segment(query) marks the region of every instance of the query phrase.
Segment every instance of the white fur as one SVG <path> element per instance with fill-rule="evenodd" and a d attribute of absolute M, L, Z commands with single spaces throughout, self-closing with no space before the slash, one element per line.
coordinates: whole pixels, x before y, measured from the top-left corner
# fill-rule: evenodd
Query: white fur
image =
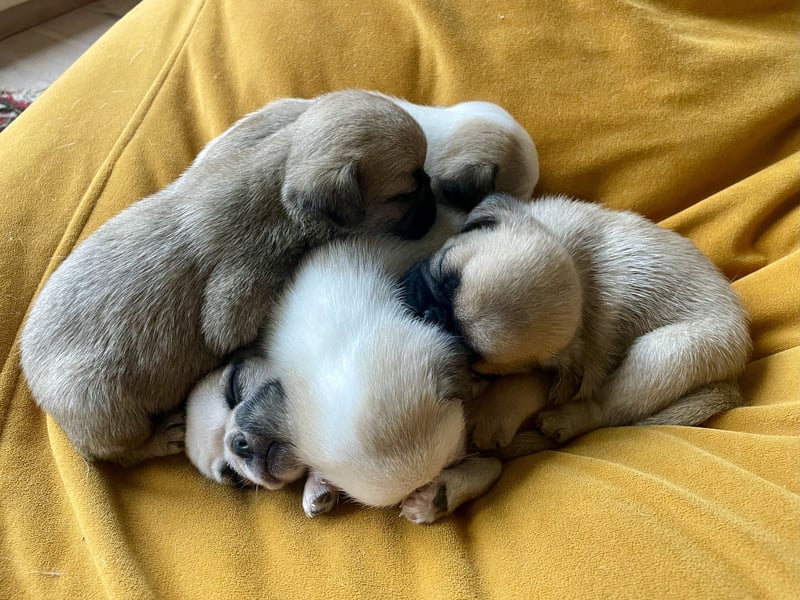
<path fill-rule="evenodd" d="M 185 451 L 188 458 L 203 475 L 220 483 L 227 484 L 221 475 L 227 463 L 223 451 L 224 428 L 231 411 L 220 388 L 219 370 L 212 375 L 204 379 L 191 394 L 186 406 L 186 426 Z"/>
<path fill-rule="evenodd" d="M 496 130 L 505 132 L 518 143 L 520 169 L 507 186 L 500 186 L 494 191 L 502 191 L 523 199 L 530 199 L 539 178 L 539 168 L 538 153 L 534 143 L 527 131 L 513 117 L 510 113 L 497 104 L 483 101 L 467 101 L 447 107 L 414 104 L 404 99 L 389 97 L 398 105 L 409 113 L 418 123 L 425 134 L 428 145 L 425 168 L 434 177 L 447 152 L 446 147 L 459 142 L 459 129 L 470 123 L 482 122 L 489 124 Z M 502 170 L 504 157 L 500 156 L 486 157 L 495 162 Z"/>
<path fill-rule="evenodd" d="M 394 278 L 415 260 L 431 252 L 423 244 L 391 240 L 356 239 L 333 243 L 309 256 L 279 308 L 265 350 L 287 393 L 289 427 L 298 458 L 356 501 L 372 506 L 395 505 L 417 488 L 433 480 L 448 465 L 462 456 L 466 438 L 461 398 L 448 397 L 439 372 L 453 353 L 453 339 L 439 329 L 414 318 L 403 307 Z"/>

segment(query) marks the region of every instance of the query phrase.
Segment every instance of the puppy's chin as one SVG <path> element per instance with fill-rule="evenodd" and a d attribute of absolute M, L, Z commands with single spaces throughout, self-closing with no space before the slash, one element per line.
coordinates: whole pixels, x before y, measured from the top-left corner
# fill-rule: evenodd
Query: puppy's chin
<path fill-rule="evenodd" d="M 218 369 L 201 380 L 190 393 L 186 405 L 186 419 L 185 452 L 191 463 L 206 477 L 226 485 L 235 485 L 234 481 L 226 479 L 227 470 L 223 473 L 225 465 L 223 441 L 225 426 L 231 411 L 226 402 L 223 390 L 223 369 Z"/>

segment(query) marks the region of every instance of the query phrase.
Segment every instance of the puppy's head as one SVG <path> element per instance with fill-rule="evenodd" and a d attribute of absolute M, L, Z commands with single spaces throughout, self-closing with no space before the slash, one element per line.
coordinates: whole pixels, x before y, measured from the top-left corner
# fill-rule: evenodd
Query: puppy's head
<path fill-rule="evenodd" d="M 330 482 L 357 502 L 371 506 L 394 506 L 416 489 L 430 482 L 446 467 L 462 459 L 467 448 L 463 402 L 469 398 L 470 390 L 467 362 L 462 349 L 451 336 L 437 328 L 406 316 L 404 322 L 382 322 L 363 335 L 360 350 L 349 352 L 348 372 L 327 374 L 324 393 L 335 400 L 321 403 L 329 410 L 315 409 L 315 402 L 304 402 L 295 404 L 295 439 L 298 453 Z"/>
<path fill-rule="evenodd" d="M 413 266 L 403 277 L 404 298 L 415 314 L 460 336 L 468 347 L 480 358 L 478 370 L 485 373 L 505 373 L 519 371 L 547 361 L 564 348 L 575 336 L 581 321 L 582 294 L 580 280 L 573 261 L 567 251 L 543 225 L 533 217 L 525 204 L 505 194 L 495 194 L 488 197 L 469 214 L 460 235 L 451 238 L 433 258 Z"/>
<path fill-rule="evenodd" d="M 351 232 L 391 233 L 406 239 L 418 239 L 428 231 L 436 218 L 436 208 L 429 177 L 424 170 L 426 151 L 426 139 L 416 121 L 405 111 L 381 95 L 363 91 L 348 90 L 321 96 L 293 122 L 293 134 L 282 193 L 289 210 L 302 218 L 311 215 L 321 217 L 338 229 Z"/>
<path fill-rule="evenodd" d="M 524 200 L 530 200 L 539 176 L 538 153 L 530 135 L 505 109 L 491 102 L 470 101 L 443 108 L 409 106 L 408 111 L 420 117 L 428 142 L 428 152 L 425 167 L 430 176 L 437 201 L 469 211 L 491 192 L 503 192 Z M 432 110 L 440 113 L 437 118 Z"/>
<path fill-rule="evenodd" d="M 226 485 L 244 485 L 251 483 L 270 489 L 277 489 L 301 477 L 306 469 L 297 459 L 286 435 L 285 416 L 285 396 L 280 382 L 272 376 L 266 360 L 261 358 L 249 358 L 241 362 L 235 362 L 210 374 L 198 384 L 191 393 L 187 402 L 186 452 L 193 464 L 206 476 Z"/>

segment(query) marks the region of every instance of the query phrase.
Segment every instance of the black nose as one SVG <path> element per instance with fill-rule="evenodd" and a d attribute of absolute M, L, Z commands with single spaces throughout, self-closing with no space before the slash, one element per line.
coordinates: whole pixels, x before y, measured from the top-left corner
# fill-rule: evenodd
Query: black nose
<path fill-rule="evenodd" d="M 251 457 L 253 453 L 244 436 L 240 434 L 233 439 L 232 444 L 232 449 L 234 453 L 238 456 L 242 458 L 247 458 Z"/>

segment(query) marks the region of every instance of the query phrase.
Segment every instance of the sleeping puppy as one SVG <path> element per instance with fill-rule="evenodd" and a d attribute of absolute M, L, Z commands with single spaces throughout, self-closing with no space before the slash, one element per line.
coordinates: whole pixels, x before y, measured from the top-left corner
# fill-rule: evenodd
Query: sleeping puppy
<path fill-rule="evenodd" d="M 21 363 L 35 401 L 58 422 L 83 457 L 129 464 L 182 449 L 182 414 L 173 414 L 197 379 L 219 365 L 227 354 L 253 340 L 272 311 L 272 303 L 303 253 L 325 242 L 355 232 L 391 233 L 404 238 L 419 238 L 433 225 L 436 209 L 424 164 L 427 143 L 417 123 L 402 109 L 378 94 L 345 90 L 310 100 L 291 99 L 275 102 L 241 120 L 208 146 L 174 183 L 116 215 L 77 247 L 51 276 L 33 306 L 21 337 Z"/>
<path fill-rule="evenodd" d="M 660 227 L 638 215 L 551 195 L 526 204 L 502 193 L 489 196 L 468 217 L 461 235 L 454 237 L 432 258 L 413 267 L 403 278 L 407 299 L 417 314 L 460 336 L 475 355 L 474 369 L 483 374 L 522 373 L 536 366 L 552 371 L 554 378 L 546 408 L 538 412 L 535 422 L 542 435 L 559 444 L 594 428 L 635 424 L 697 425 L 720 412 L 742 404 L 743 398 L 733 381 L 743 369 L 751 348 L 747 314 L 728 281 L 688 239 Z M 507 440 L 520 423 L 501 423 L 499 433 L 485 440 Z"/>
<path fill-rule="evenodd" d="M 220 482 L 229 482 L 215 475 L 207 454 L 223 455 L 217 473 L 229 467 L 245 480 L 273 489 L 301 476 L 298 465 L 310 465 L 312 484 L 307 483 L 304 507 L 312 505 L 316 488 L 324 506 L 340 489 L 355 501 L 372 506 L 390 506 L 403 502 L 403 515 L 412 520 L 428 520 L 450 512 L 461 502 L 483 493 L 500 475 L 500 462 L 492 458 L 470 458 L 470 471 L 484 474 L 470 481 L 469 489 L 456 485 L 448 492 L 446 482 L 460 472 L 466 448 L 463 402 L 469 399 L 469 379 L 463 350 L 452 336 L 409 315 L 400 299 L 396 279 L 415 259 L 432 254 L 458 227 L 461 217 L 448 223 L 448 211 L 440 210 L 441 217 L 427 237 L 419 243 L 361 237 L 333 243 L 309 253 L 279 306 L 273 324 L 263 341 L 263 358 L 254 358 L 213 373 L 191 393 L 188 402 L 187 451 L 194 465 Z M 194 426 L 193 412 L 207 406 L 221 406 L 220 395 L 230 411 L 222 434 Z"/>
<path fill-rule="evenodd" d="M 428 152 L 425 164 L 437 201 L 469 211 L 487 195 L 493 192 L 504 192 L 525 200 L 530 199 L 539 176 L 538 153 L 530 135 L 506 110 L 494 103 L 478 101 L 463 102 L 449 107 L 437 107 L 414 104 L 400 98 L 390 98 L 414 117 L 423 129 L 427 140 Z"/>

